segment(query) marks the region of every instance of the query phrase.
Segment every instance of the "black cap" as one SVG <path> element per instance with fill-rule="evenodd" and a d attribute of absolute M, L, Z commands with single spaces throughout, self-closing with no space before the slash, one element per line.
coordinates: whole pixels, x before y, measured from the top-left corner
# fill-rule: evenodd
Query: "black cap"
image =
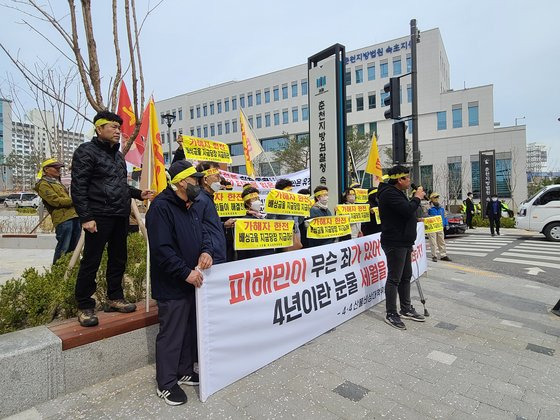
<path fill-rule="evenodd" d="M 181 160 L 177 161 L 171 165 L 168 171 L 171 178 L 172 179 L 178 174 L 189 168 L 193 168 L 193 165 L 188 161 L 184 160 Z M 200 172 L 194 172 L 194 173 L 189 176 L 191 176 L 196 178 L 200 178 L 204 177 L 204 174 Z"/>

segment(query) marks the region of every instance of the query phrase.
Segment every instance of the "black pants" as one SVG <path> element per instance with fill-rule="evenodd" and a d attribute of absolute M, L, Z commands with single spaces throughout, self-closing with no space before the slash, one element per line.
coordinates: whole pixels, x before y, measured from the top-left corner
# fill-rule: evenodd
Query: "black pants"
<path fill-rule="evenodd" d="M 102 257 L 105 245 L 107 245 L 108 258 L 106 271 L 107 287 L 107 298 L 111 300 L 124 299 L 122 282 L 127 260 L 127 239 L 128 217 L 96 217 L 97 233 L 85 232 L 84 252 L 77 278 L 75 291 L 75 295 L 79 309 L 90 309 L 95 308 L 95 301 L 92 297 L 96 290 L 96 276 Z"/>
<path fill-rule="evenodd" d="M 494 229 L 498 235 L 500 232 L 500 219 L 499 217 L 495 217 L 495 218 L 490 216 L 489 219 L 490 229 L 492 236 L 494 233 Z"/>
<path fill-rule="evenodd" d="M 160 390 L 172 388 L 181 376 L 193 374 L 193 364 L 198 361 L 197 342 L 196 309 L 194 292 L 187 298 L 175 300 L 158 300 L 158 317 L 160 325 L 159 332 L 156 339 L 156 380 Z"/>
<path fill-rule="evenodd" d="M 469 211 L 467 211 L 466 218 L 466 223 L 468 227 L 468 228 L 473 229 L 472 221 L 473 219 L 473 214 Z"/>
<path fill-rule="evenodd" d="M 410 309 L 411 302 L 410 297 L 410 281 L 412 276 L 411 255 L 412 248 L 396 247 L 383 247 L 387 259 L 388 271 L 388 275 L 385 288 L 386 300 L 386 313 L 397 313 L 397 293 L 399 297 L 401 310 L 406 311 Z"/>

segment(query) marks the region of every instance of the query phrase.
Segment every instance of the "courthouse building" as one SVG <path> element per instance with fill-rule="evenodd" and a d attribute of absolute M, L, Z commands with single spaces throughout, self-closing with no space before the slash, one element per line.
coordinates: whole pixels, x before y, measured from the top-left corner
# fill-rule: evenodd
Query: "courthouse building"
<path fill-rule="evenodd" d="M 479 150 L 495 150 L 497 189 L 499 197 L 518 203 L 526 197 L 526 130 L 524 125 L 505 127 L 494 122 L 493 97 L 493 85 L 454 90 L 450 87 L 450 67 L 440 32 L 437 28 L 422 32 L 418 49 L 418 121 L 422 184 L 429 190 L 435 189 L 448 200 L 465 198 L 468 191 L 473 191 L 476 199 L 479 194 Z M 233 159 L 231 171 L 245 173 L 239 123 L 239 107 L 243 110 L 253 128 L 277 173 L 282 173 L 281 162 L 275 161 L 273 152 L 283 147 L 286 133 L 293 135 L 308 135 L 309 125 L 307 63 L 240 81 L 233 81 L 186 93 L 157 102 L 156 106 L 161 115 L 171 113 L 177 117 L 171 128 L 171 140 L 180 133 L 228 142 Z M 411 70 L 411 48 L 408 36 L 346 52 L 346 104 L 348 128 L 365 135 L 376 132 L 381 150 L 390 147 L 393 121 L 384 119 L 385 108 L 383 87 L 391 77 L 406 74 Z M 410 76 L 401 77 L 401 115 L 411 115 L 412 92 Z M 160 127 L 167 159 L 169 137 L 166 125 Z M 259 163 L 260 174 L 269 175 L 271 166 L 267 163 Z M 385 153 L 380 150 L 382 161 L 386 167 L 390 165 Z M 412 126 L 408 122 L 407 137 L 411 145 Z M 358 158 L 360 170 L 365 166 L 365 158 Z"/>

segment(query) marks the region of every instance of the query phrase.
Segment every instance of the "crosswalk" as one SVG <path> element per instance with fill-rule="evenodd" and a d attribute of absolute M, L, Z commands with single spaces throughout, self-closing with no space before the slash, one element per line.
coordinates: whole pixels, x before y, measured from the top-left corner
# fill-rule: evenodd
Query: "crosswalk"
<path fill-rule="evenodd" d="M 541 267 L 560 269 L 560 243 L 547 242 L 536 240 L 524 240 L 518 242 L 506 252 L 501 253 L 499 257 L 494 258 L 494 261 L 512 264 L 529 265 L 529 264 Z"/>
<path fill-rule="evenodd" d="M 501 237 L 490 237 L 492 236 L 485 237 L 479 234 L 477 237 L 468 235 L 470 236 L 465 237 L 455 238 L 446 240 L 447 253 L 450 255 L 460 255 L 480 257 L 484 257 L 493 252 L 511 244 L 516 239 Z"/>

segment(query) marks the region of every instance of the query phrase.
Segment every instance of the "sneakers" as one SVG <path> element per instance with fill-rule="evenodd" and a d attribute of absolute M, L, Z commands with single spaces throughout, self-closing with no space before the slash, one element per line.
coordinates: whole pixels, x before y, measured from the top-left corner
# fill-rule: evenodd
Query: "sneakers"
<path fill-rule="evenodd" d="M 183 390 L 182 390 L 178 384 L 175 384 L 171 389 L 167 390 L 163 390 L 157 389 L 157 396 L 161 398 L 169 405 L 174 406 L 181 405 L 187 402 L 187 396 Z"/>
<path fill-rule="evenodd" d="M 452 260 L 447 256 L 445 256 L 440 259 L 443 261 L 447 261 L 451 262 Z"/>
<path fill-rule="evenodd" d="M 195 386 L 199 385 L 199 377 L 198 373 L 192 373 L 194 374 L 182 376 L 178 381 L 179 386 L 180 385 L 184 385 L 183 384 L 191 386 Z"/>
<path fill-rule="evenodd" d="M 385 322 L 395 328 L 402 330 L 406 330 L 406 326 L 405 325 L 401 320 L 401 319 L 397 313 L 387 313 L 385 320 Z"/>
<path fill-rule="evenodd" d="M 78 310 L 78 320 L 81 326 L 86 327 L 90 327 L 98 325 L 98 319 L 95 315 L 94 309 L 85 309 L 81 310 Z"/>
<path fill-rule="evenodd" d="M 425 317 L 421 314 L 417 313 L 413 306 L 411 305 L 409 309 L 410 310 L 404 311 L 401 310 L 400 315 L 402 318 L 409 319 L 419 322 L 423 322 L 425 321 Z"/>
<path fill-rule="evenodd" d="M 128 303 L 123 299 L 111 300 L 108 299 L 104 306 L 104 312 L 115 312 L 128 313 L 136 311 L 136 305 L 133 303 Z"/>
<path fill-rule="evenodd" d="M 437 262 L 438 260 L 436 256 L 433 256 L 432 259 L 433 262 Z"/>

